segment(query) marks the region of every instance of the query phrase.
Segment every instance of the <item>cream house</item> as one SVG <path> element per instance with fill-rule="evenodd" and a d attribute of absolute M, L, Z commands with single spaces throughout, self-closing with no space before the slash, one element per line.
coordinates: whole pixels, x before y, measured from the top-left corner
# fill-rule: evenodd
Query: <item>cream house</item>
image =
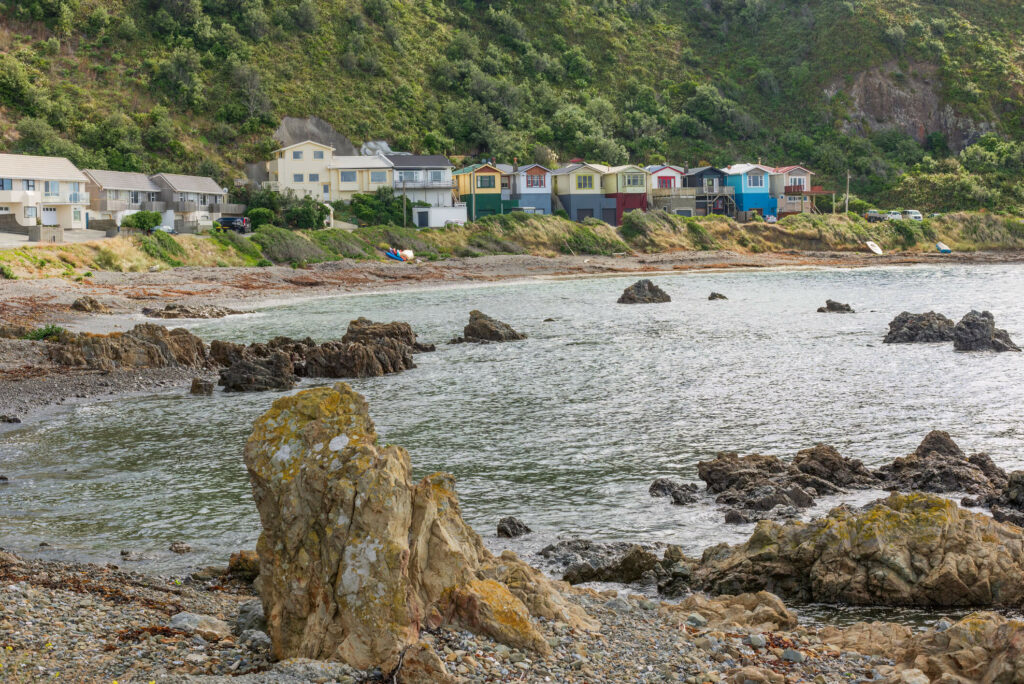
<path fill-rule="evenodd" d="M 45 226 L 59 226 L 65 229 L 76 229 L 85 228 L 85 214 L 90 198 L 85 186 L 88 181 L 87 177 L 66 158 L 10 154 L 0 154 L 0 229 L 28 234 L 28 227 Z"/>
<path fill-rule="evenodd" d="M 353 195 L 359 193 L 371 193 L 382 187 L 392 186 L 394 178 L 393 163 L 381 155 L 357 156 L 335 156 L 333 147 L 308 140 L 278 149 L 273 159 L 267 163 L 268 180 L 263 184 L 265 188 L 280 192 L 292 192 L 299 197 L 310 196 L 324 202 L 351 201 Z"/>

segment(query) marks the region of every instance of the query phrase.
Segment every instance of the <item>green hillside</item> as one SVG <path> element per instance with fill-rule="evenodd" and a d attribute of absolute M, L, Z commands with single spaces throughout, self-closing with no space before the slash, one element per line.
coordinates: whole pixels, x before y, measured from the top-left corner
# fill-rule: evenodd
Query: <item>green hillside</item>
<path fill-rule="evenodd" d="M 160 169 L 238 177 L 244 163 L 267 157 L 280 116 L 318 115 L 357 142 L 387 138 L 395 149 L 546 161 L 581 156 L 610 163 L 671 161 L 722 165 L 743 159 L 808 164 L 821 174 L 819 182 L 837 187 L 851 170 L 855 192 L 877 202 L 915 203 L 923 209 L 1024 208 L 1024 146 L 1024 5 L 1013 0 L 550 0 L 544 2 L 447 0 L 10 0 L 0 3 L 4 21 L 0 33 L 0 135 L 7 150 L 70 156 L 78 165 L 149 171 Z"/>

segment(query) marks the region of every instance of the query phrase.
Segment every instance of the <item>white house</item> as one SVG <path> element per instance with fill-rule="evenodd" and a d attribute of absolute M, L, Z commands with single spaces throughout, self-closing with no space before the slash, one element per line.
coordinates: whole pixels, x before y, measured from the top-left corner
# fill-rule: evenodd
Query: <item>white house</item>
<path fill-rule="evenodd" d="M 0 154 L 0 228 L 6 231 L 29 234 L 28 229 L 40 226 L 59 226 L 65 229 L 79 229 L 85 227 L 85 212 L 90 200 L 85 188 L 88 178 L 66 158 L 10 154 Z"/>

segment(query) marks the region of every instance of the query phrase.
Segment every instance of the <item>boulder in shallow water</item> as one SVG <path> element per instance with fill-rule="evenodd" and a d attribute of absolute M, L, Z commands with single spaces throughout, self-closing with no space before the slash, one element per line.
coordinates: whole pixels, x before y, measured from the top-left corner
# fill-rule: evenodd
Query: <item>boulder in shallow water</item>
<path fill-rule="evenodd" d="M 694 503 L 700 499 L 699 487 L 691 483 L 685 483 L 669 478 L 658 478 L 649 486 L 649 494 L 653 497 L 670 497 L 675 505 L 684 505 Z"/>
<path fill-rule="evenodd" d="M 408 323 L 402 322 L 378 323 L 364 317 L 361 317 L 350 322 L 347 331 L 341 341 L 345 343 L 359 343 L 370 346 L 378 343 L 382 340 L 394 340 L 411 348 L 417 352 L 431 352 L 436 350 L 435 346 L 431 344 L 424 344 L 417 341 L 417 337 Z"/>
<path fill-rule="evenodd" d="M 808 522 L 760 522 L 746 544 L 706 551 L 704 560 L 694 574 L 694 584 L 713 593 L 735 594 L 764 590 L 805 601 L 867 605 L 938 607 L 943 606 L 1018 606 L 1024 598 L 1024 539 L 1019 528 L 961 508 L 954 502 L 931 494 L 893 494 L 858 511 L 845 506 L 833 509 L 826 517 Z"/>
<path fill-rule="evenodd" d="M 497 526 L 497 536 L 505 538 L 516 538 L 533 532 L 527 525 L 517 518 L 509 516 L 501 519 Z"/>
<path fill-rule="evenodd" d="M 825 306 L 817 308 L 817 312 L 822 313 L 855 313 L 851 306 L 847 304 L 828 299 Z"/>
<path fill-rule="evenodd" d="M 913 454 L 894 460 L 891 464 L 883 466 L 876 471 L 884 489 L 908 492 L 932 492 L 936 493 L 965 492 L 987 498 L 994 495 L 1006 480 L 1006 474 L 993 464 L 987 456 L 978 455 L 969 459 L 946 432 L 935 430 L 928 434 Z"/>
<path fill-rule="evenodd" d="M 642 279 L 625 289 L 618 300 L 619 304 L 641 304 L 662 303 L 671 302 L 671 297 L 649 279 Z"/>
<path fill-rule="evenodd" d="M 298 378 L 294 373 L 292 362 L 286 354 L 276 351 L 267 358 L 245 359 L 237 362 L 228 368 L 221 370 L 219 384 L 223 386 L 225 392 L 282 391 L 293 389 L 298 384 Z"/>
<path fill-rule="evenodd" d="M 716 292 L 711 292 L 708 298 L 709 301 L 722 300 L 727 300 L 728 298 L 723 294 Z"/>
<path fill-rule="evenodd" d="M 259 560 L 255 551 L 251 550 L 241 550 L 230 555 L 228 564 L 227 573 L 230 576 L 241 580 L 251 582 L 258 576 L 259 570 Z"/>
<path fill-rule="evenodd" d="M 201 396 L 212 396 L 214 389 L 214 382 L 201 378 L 193 378 L 189 394 Z"/>
<path fill-rule="evenodd" d="M 1004 352 L 1008 351 L 1019 352 L 1022 350 L 1010 338 L 1006 330 L 995 328 L 993 315 L 987 311 L 982 312 L 971 311 L 962 318 L 955 327 L 953 333 L 954 348 L 958 351 L 989 351 Z"/>
<path fill-rule="evenodd" d="M 463 337 L 453 339 L 450 343 L 474 343 L 505 342 L 526 339 L 527 336 L 516 331 L 508 324 L 493 318 L 477 310 L 472 310 L 469 322 L 464 328 Z"/>
<path fill-rule="evenodd" d="M 172 303 L 166 305 L 163 309 L 149 308 L 144 308 L 141 313 L 149 318 L 172 319 L 212 319 L 246 313 L 228 308 L 211 305 L 191 305 Z"/>
<path fill-rule="evenodd" d="M 889 330 L 882 342 L 889 344 L 918 343 L 936 343 L 953 341 L 955 323 L 945 316 L 934 312 L 915 314 L 907 312 L 902 312 L 889 323 Z"/>
<path fill-rule="evenodd" d="M 578 629 L 593 629 L 596 624 L 558 593 L 553 584 L 508 551 L 496 559 L 487 551 L 478 535 L 463 521 L 451 476 L 437 473 L 414 485 L 409 455 L 402 447 L 380 445 L 364 398 L 343 383 L 282 397 L 256 422 L 244 454 L 263 528 L 257 547 L 261 570 L 256 585 L 262 599 L 276 658 L 304 657 L 341 660 L 360 669 L 379 667 L 386 672 L 394 668 L 406 647 L 417 643 L 421 624 L 435 628 L 446 624 L 489 636 L 511 646 L 547 654 L 551 649 L 533 624 L 531 616 L 560 621 Z"/>

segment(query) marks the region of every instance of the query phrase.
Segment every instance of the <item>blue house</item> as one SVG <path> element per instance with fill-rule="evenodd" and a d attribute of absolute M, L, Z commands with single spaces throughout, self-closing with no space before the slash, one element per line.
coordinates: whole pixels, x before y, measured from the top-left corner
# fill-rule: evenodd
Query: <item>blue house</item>
<path fill-rule="evenodd" d="M 771 195 L 770 178 L 774 171 L 771 167 L 750 163 L 732 165 L 721 170 L 726 176 L 725 181 L 728 186 L 733 188 L 735 201 L 740 220 L 745 220 L 755 213 L 765 216 L 777 216 L 778 207 L 777 199 Z"/>

